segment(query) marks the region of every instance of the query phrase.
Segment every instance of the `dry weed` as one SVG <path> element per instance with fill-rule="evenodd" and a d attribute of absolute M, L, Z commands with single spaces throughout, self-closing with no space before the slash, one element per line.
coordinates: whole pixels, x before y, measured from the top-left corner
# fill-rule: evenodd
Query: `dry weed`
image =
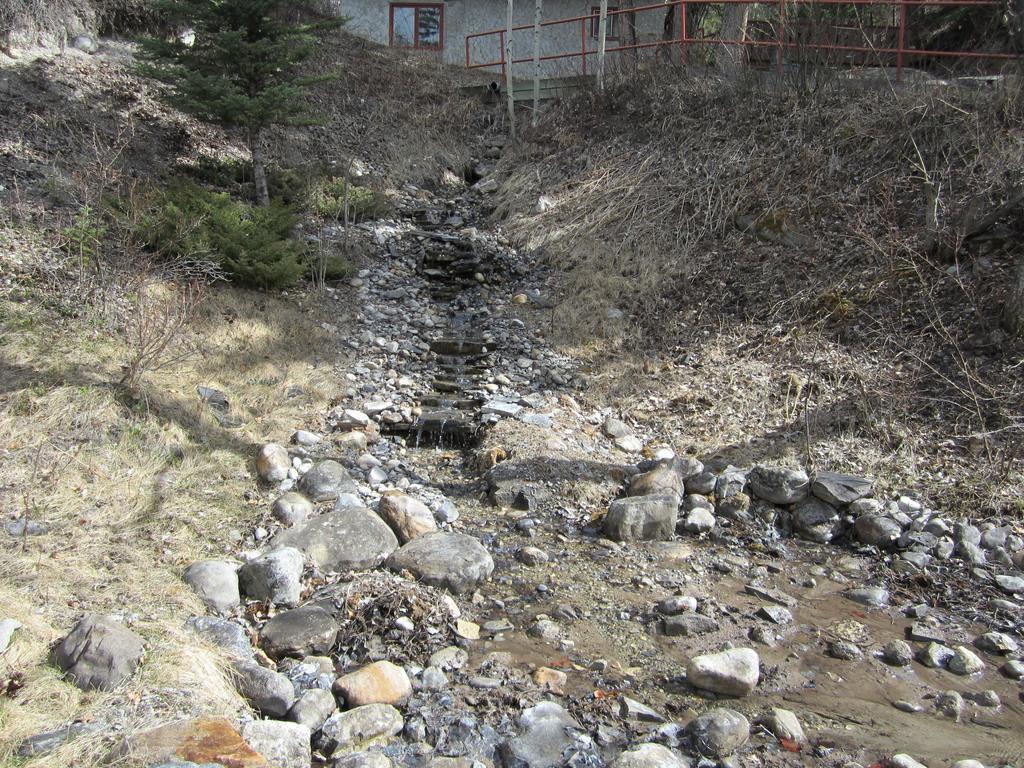
<path fill-rule="evenodd" d="M 233 713 L 241 704 L 221 673 L 222 659 L 183 630 L 185 618 L 205 612 L 179 575 L 195 559 L 221 555 L 235 546 L 233 531 L 247 529 L 266 512 L 241 501 L 253 484 L 248 460 L 257 441 L 280 439 L 334 394 L 332 371 L 316 359 L 328 338 L 308 329 L 313 315 L 300 298 L 283 299 L 228 289 L 213 293 L 189 331 L 202 354 L 183 365 L 149 371 L 139 384 L 139 400 L 126 400 L 116 383 L 127 349 L 116 335 L 96 334 L 88 323 L 69 320 L 60 330 L 41 307 L 4 300 L 5 328 L 0 404 L 0 487 L 5 489 L 0 506 L 5 521 L 25 514 L 21 490 L 30 490 L 33 521 L 47 525 L 47 533 L 36 536 L 0 542 L 0 612 L 25 624 L 3 663 L 25 673 L 25 687 L 0 704 L 0 763 L 8 762 L 21 739 L 75 719 L 102 722 L 116 712 L 121 720 L 106 724 L 126 732 L 192 713 Z M 86 695 L 62 680 L 47 659 L 50 647 L 86 612 L 120 613 L 148 640 L 147 660 L 136 677 L 115 693 Z M 94 765 L 112 745 L 109 735 L 85 736 L 30 765 Z M 222 427 L 195 394 L 199 384 L 223 388 L 242 424 L 233 431 Z"/>
<path fill-rule="evenodd" d="M 554 312 L 553 335 L 592 361 L 588 369 L 602 382 L 598 391 L 665 418 L 705 455 L 750 460 L 777 458 L 880 472 L 894 484 L 928 485 L 938 498 L 961 509 L 1012 509 L 1021 474 L 1018 444 L 1024 432 L 1024 371 L 1017 365 L 1022 347 L 999 329 L 1002 300 L 1020 258 L 1021 217 L 1010 170 L 1024 162 L 1021 115 L 1012 88 L 983 90 L 923 85 L 894 90 L 841 79 L 819 83 L 813 93 L 756 80 L 726 81 L 662 69 L 625 76 L 601 98 L 589 94 L 548 114 L 521 155 L 504 165 L 506 180 L 497 212 L 517 239 L 555 269 L 562 301 Z M 802 400 L 779 407 L 779 383 L 793 375 L 815 384 Z M 652 356 L 668 364 L 657 376 L 623 376 L 623 369 Z M 678 398 L 693 405 L 686 419 L 664 409 Z M 544 214 L 529 213 L 542 192 L 556 203 Z"/>

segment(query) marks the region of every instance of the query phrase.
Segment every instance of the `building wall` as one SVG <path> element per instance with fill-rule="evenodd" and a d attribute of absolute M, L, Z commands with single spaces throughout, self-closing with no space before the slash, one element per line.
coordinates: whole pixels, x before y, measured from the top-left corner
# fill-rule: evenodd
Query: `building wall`
<path fill-rule="evenodd" d="M 449 64 L 465 64 L 467 35 L 506 27 L 506 0 L 448 0 L 444 5 L 444 50 L 438 54 Z M 346 30 L 381 44 L 389 44 L 390 4 L 387 0 L 340 0 L 341 12 L 347 19 Z M 545 27 L 541 30 L 541 55 L 554 55 L 579 51 L 585 34 L 588 56 L 588 72 L 592 74 L 596 65 L 597 39 L 591 37 L 589 20 L 568 24 Z M 550 20 L 586 15 L 599 5 L 599 0 L 544 0 L 544 20 Z M 661 8 L 635 13 L 637 42 L 651 42 L 661 39 L 665 15 Z M 470 56 L 473 63 L 499 61 L 502 57 L 498 35 L 470 40 Z M 582 60 L 578 57 L 547 61 L 542 65 L 545 76 L 582 74 Z M 532 59 L 532 29 L 514 32 L 512 39 L 513 59 Z M 514 8 L 514 25 L 533 25 L 534 5 L 530 0 L 516 0 Z M 625 14 L 619 16 L 620 40 L 607 42 L 609 48 L 630 43 Z M 607 67 L 614 67 L 625 56 L 631 61 L 634 53 L 626 51 L 608 54 Z M 526 78 L 532 75 L 532 62 L 514 65 L 514 76 Z M 653 56 L 653 50 L 639 52 L 641 56 Z M 637 0 L 637 4 L 648 4 L 651 0 Z M 499 74 L 500 65 L 490 69 Z"/>

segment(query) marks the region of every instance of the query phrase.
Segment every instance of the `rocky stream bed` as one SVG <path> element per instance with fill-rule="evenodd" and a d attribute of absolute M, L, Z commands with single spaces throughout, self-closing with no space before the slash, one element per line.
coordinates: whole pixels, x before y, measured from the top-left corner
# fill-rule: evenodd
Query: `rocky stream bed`
<path fill-rule="evenodd" d="M 1021 637 L 1024 543 L 1017 521 L 950 522 L 914 494 L 874 499 L 871 479 L 782 467 L 731 467 L 711 457 L 678 456 L 672 444 L 649 440 L 649 428 L 590 400 L 585 373 L 544 341 L 545 273 L 484 223 L 487 179 L 450 200 L 407 187 L 400 219 L 361 228 L 377 256 L 333 299 L 356 320 L 356 332 L 338 337 L 354 358 L 347 394 L 316 423 L 301 425 L 254 457 L 268 513 L 229 557 L 192 564 L 182 575 L 208 606 L 207 616 L 182 617 L 190 628 L 223 650 L 254 717 L 241 723 L 213 718 L 187 720 L 122 740 L 114 751 L 143 765 L 438 767 L 659 766 L 994 766 L 1024 764 Z M 54 660 L 81 688 L 110 688 L 132 673 L 142 658 L 142 639 L 110 617 L 88 616 L 59 644 Z M 68 730 L 26 741 L 21 754 L 35 755 L 74 735 Z"/>

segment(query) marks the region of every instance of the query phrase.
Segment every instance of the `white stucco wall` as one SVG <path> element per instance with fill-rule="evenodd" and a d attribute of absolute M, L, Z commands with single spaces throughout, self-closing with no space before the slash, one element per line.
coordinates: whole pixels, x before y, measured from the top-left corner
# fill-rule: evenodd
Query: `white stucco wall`
<path fill-rule="evenodd" d="M 448 0 L 444 5 L 444 48 L 440 54 L 447 63 L 465 64 L 467 35 L 505 27 L 506 0 Z M 386 0 L 340 0 L 341 12 L 348 20 L 346 26 L 348 31 L 382 44 L 389 44 L 390 3 Z M 596 54 L 588 56 L 588 72 L 592 74 L 596 65 L 597 40 L 591 37 L 589 21 L 541 28 L 541 55 L 554 55 L 579 51 L 581 47 L 581 26 L 585 34 L 587 49 Z M 544 0 L 544 19 L 549 20 L 586 15 L 599 5 L 599 0 Z M 665 14 L 660 8 L 636 13 L 637 41 L 641 43 L 659 40 L 662 34 Z M 500 60 L 499 36 L 470 40 L 470 56 L 473 63 Z M 582 62 L 580 57 L 547 61 L 542 68 L 546 76 L 582 74 Z M 532 29 L 515 32 L 512 39 L 513 58 L 532 58 Z M 514 25 L 532 25 L 534 10 L 533 0 L 517 0 L 514 9 Z M 625 15 L 620 15 L 620 41 L 608 41 L 608 48 L 629 43 Z M 529 77 L 532 73 L 532 64 L 525 63 L 514 66 L 516 77 Z M 608 54 L 608 67 L 615 67 L 617 58 L 633 56 L 631 51 Z M 653 50 L 641 51 L 640 56 L 653 56 Z M 650 0 L 638 0 L 637 4 L 647 4 Z"/>

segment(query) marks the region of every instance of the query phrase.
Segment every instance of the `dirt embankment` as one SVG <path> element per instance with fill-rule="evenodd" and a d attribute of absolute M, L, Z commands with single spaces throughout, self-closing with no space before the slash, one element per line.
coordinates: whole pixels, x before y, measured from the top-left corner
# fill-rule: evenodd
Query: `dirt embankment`
<path fill-rule="evenodd" d="M 548 261 L 555 300 L 551 330 L 567 348 L 590 359 L 602 387 L 594 394 L 692 441 L 687 450 L 744 464 L 765 459 L 872 473 L 892 488 L 924 486 L 935 502 L 952 511 L 1019 511 L 1024 415 L 1024 343 L 1003 330 L 1001 313 L 1019 260 L 1024 219 L 1013 176 L 1024 154 L 1022 116 L 1014 79 L 985 89 L 938 82 L 898 89 L 849 79 L 821 84 L 816 90 L 688 76 L 663 70 L 636 74 L 613 84 L 603 98 L 590 93 L 552 109 L 515 157 L 505 161 L 506 180 L 496 202 L 496 215 L 519 242 Z"/>

